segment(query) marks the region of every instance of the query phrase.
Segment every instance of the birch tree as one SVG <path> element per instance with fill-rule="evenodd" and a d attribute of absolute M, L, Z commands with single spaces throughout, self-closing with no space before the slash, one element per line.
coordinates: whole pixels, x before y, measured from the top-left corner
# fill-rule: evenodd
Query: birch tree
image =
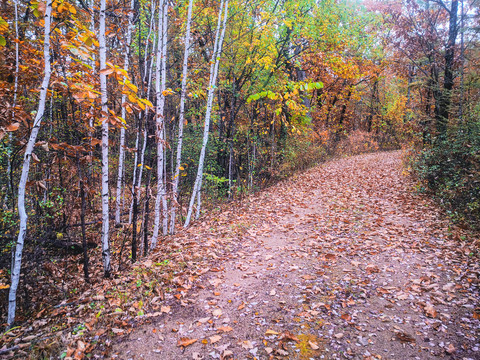
<path fill-rule="evenodd" d="M 8 326 L 12 325 L 15 319 L 16 305 L 16 298 L 20 277 L 23 250 L 27 226 L 27 222 L 28 216 L 25 207 L 26 184 L 28 180 L 30 166 L 30 162 L 42 121 L 44 115 L 49 83 L 51 74 L 50 46 L 51 20 L 52 4 L 48 0 L 45 4 L 44 29 L 44 75 L 40 90 L 40 94 L 37 112 L 33 124 L 32 130 L 25 150 L 21 176 L 18 189 L 18 208 L 20 225 L 11 272 L 11 284 L 9 294 L 8 318 L 7 320 Z"/>
<path fill-rule="evenodd" d="M 109 151 L 108 147 L 109 143 L 109 133 L 107 95 L 106 46 L 105 28 L 106 12 L 106 0 L 101 0 L 100 5 L 99 43 L 100 81 L 102 119 L 101 117 L 102 124 L 102 255 L 104 270 L 104 276 L 108 278 L 111 272 L 109 238 L 109 188 L 108 184 L 109 178 Z"/>
<path fill-rule="evenodd" d="M 155 75 L 156 105 L 156 129 L 157 151 L 157 195 L 155 204 L 154 223 L 154 229 L 151 244 L 151 249 L 155 248 L 157 243 L 160 225 L 160 208 L 165 198 L 164 167 L 165 158 L 164 157 L 164 115 L 166 71 L 167 28 L 168 10 L 168 0 L 160 0 L 159 9 L 162 9 L 159 13 L 158 32 L 158 39 Z"/>
<path fill-rule="evenodd" d="M 139 114 L 139 125 L 136 134 L 135 148 L 134 163 L 132 179 L 132 199 L 129 212 L 129 218 L 128 223 L 131 224 L 133 212 L 133 205 L 134 201 L 133 196 L 137 195 L 137 204 L 140 202 L 141 186 L 144 163 L 144 158 L 147 140 L 147 110 Z M 149 65 L 145 58 L 148 53 L 150 36 L 151 36 L 153 30 L 153 40 L 152 44 L 153 50 L 156 38 L 154 17 L 155 15 L 155 0 L 152 0 L 151 5 L 151 16 L 149 24 L 149 31 L 146 38 L 144 54 L 144 69 L 142 79 L 142 90 L 147 78 L 148 78 L 147 90 L 144 96 L 150 101 L 150 94 L 152 75 L 154 63 L 153 59 L 151 60 Z M 141 134 L 143 134 L 143 147 L 139 155 L 139 147 Z M 137 168 L 139 164 L 141 165 L 138 171 L 138 185 L 136 185 L 137 177 Z M 135 185 L 138 189 L 138 192 L 135 191 Z M 142 124 L 143 126 L 143 132 L 142 129 Z"/>
<path fill-rule="evenodd" d="M 195 199 L 198 201 L 196 217 L 197 219 L 200 213 L 201 199 L 201 190 L 202 184 L 204 163 L 209 134 L 210 122 L 215 88 L 223 42 L 224 38 L 228 13 L 228 0 L 224 1 L 222 0 L 220 6 L 214 45 L 213 55 L 211 60 L 210 75 L 207 102 L 203 139 L 196 178 L 193 189 L 189 205 L 187 216 L 184 227 L 188 227 L 190 223 Z M 221 27 L 222 10 L 224 13 L 223 23 Z"/>
<path fill-rule="evenodd" d="M 13 105 L 12 108 L 12 121 L 15 121 L 15 109 L 17 104 L 18 88 L 19 62 L 19 46 L 18 11 L 18 0 L 14 0 L 14 12 L 15 20 L 14 18 L 15 30 L 15 40 L 16 38 L 15 47 L 15 68 L 14 91 Z M 11 158 L 11 145 L 13 138 L 12 134 L 10 131 L 8 135 L 7 158 L 7 172 L 8 176 L 11 176 L 12 169 Z M 10 181 L 8 187 L 12 194 L 12 202 L 14 201 L 13 196 L 14 189 L 10 186 L 11 184 Z M 8 191 L 5 197 L 5 203 L 8 204 Z"/>
<path fill-rule="evenodd" d="M 176 166 L 173 181 L 173 187 L 172 191 L 173 195 L 171 207 L 171 214 L 170 233 L 173 234 L 175 230 L 175 224 L 176 208 L 178 196 L 178 189 L 180 172 L 181 162 L 181 158 L 183 139 L 184 117 L 187 85 L 188 69 L 188 60 L 189 54 L 192 11 L 194 0 L 190 0 L 188 10 L 185 38 L 185 49 L 183 62 L 180 107 L 178 130 L 178 139 L 176 157 Z"/>
<path fill-rule="evenodd" d="M 116 203 L 116 207 L 115 220 L 116 224 L 120 224 L 121 210 L 121 200 L 123 192 L 123 180 L 125 149 L 125 128 L 123 125 L 120 130 L 119 158 L 118 171 L 117 182 Z M 128 24 L 126 37 L 126 41 L 124 53 L 124 69 L 128 74 L 129 68 L 129 63 L 131 40 L 131 35 L 133 26 L 133 22 L 134 0 L 131 0 L 130 7 L 130 11 L 128 15 Z M 127 94 L 123 92 L 121 100 L 122 107 L 121 114 L 122 119 L 125 119 L 126 113 L 126 107 L 124 106 L 126 102 Z M 124 82 L 127 81 L 127 77 L 124 77 Z"/>

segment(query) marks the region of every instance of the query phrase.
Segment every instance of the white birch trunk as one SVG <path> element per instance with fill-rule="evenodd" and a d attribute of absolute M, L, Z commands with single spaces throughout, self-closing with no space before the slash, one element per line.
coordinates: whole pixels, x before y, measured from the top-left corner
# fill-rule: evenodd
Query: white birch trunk
<path fill-rule="evenodd" d="M 164 177 L 164 141 L 163 137 L 164 133 L 164 110 L 165 96 L 163 92 L 165 88 L 166 73 L 164 65 L 166 60 L 164 57 L 164 43 L 168 39 L 164 33 L 166 26 L 165 22 L 168 16 L 168 0 L 160 0 L 159 9 L 160 9 L 158 27 L 158 41 L 155 77 L 156 87 L 156 98 L 157 102 L 156 111 L 156 128 L 157 150 L 157 193 L 155 205 L 154 222 L 154 229 L 151 241 L 151 249 L 155 248 L 157 244 L 160 225 L 160 210 L 165 190 Z"/>
<path fill-rule="evenodd" d="M 171 215 L 170 232 L 172 235 L 175 231 L 176 206 L 178 202 L 178 190 L 181 162 L 181 156 L 183 141 L 184 118 L 188 71 L 188 62 L 190 42 L 191 23 L 192 11 L 194 0 L 190 0 L 188 10 L 185 39 L 185 50 L 183 62 L 182 79 L 179 120 L 178 139 L 176 157 L 176 167 L 173 179 L 172 199 L 171 208 Z"/>
<path fill-rule="evenodd" d="M 163 27 L 162 54 L 162 104 L 161 113 L 163 117 L 163 121 L 162 140 L 165 144 L 166 138 L 164 109 L 165 103 L 165 97 L 163 93 L 166 89 L 166 69 L 167 57 L 168 25 L 168 0 L 165 0 L 164 4 L 163 19 Z M 167 235 L 168 229 L 168 215 L 166 187 L 166 147 L 162 144 L 164 153 L 163 157 L 163 164 L 164 168 L 163 172 L 164 176 L 161 187 L 162 193 L 162 201 L 163 231 L 163 235 Z"/>
<path fill-rule="evenodd" d="M 99 43 L 100 80 L 101 93 L 102 115 L 103 118 L 102 123 L 102 256 L 104 268 L 104 276 L 109 278 L 111 269 L 110 260 L 109 233 L 109 158 L 108 160 L 109 132 L 107 95 L 107 77 L 105 73 L 106 65 L 106 40 L 105 36 L 106 8 L 106 0 L 101 0 L 100 5 Z"/>
<path fill-rule="evenodd" d="M 218 20 L 213 54 L 211 62 L 209 87 L 208 91 L 207 106 L 205 120 L 203 140 L 199 161 L 198 169 L 196 178 L 189 205 L 187 216 L 184 227 L 188 227 L 190 223 L 194 204 L 197 196 L 198 198 L 197 215 L 197 219 L 200 213 L 201 199 L 201 191 L 203 176 L 203 170 L 207 143 L 208 141 L 211 113 L 213 102 L 216 81 L 217 77 L 220 58 L 225 32 L 228 13 L 228 0 L 226 0 L 224 7 L 225 8 L 222 28 L 220 38 L 219 33 L 221 21 L 223 2 L 223 0 L 221 2 Z"/>
<path fill-rule="evenodd" d="M 121 200 L 123 191 L 123 172 L 125 152 L 124 150 L 125 146 L 125 128 L 123 125 L 120 130 L 119 158 L 118 171 L 117 184 L 116 203 L 116 207 L 115 220 L 116 224 L 120 224 L 121 212 L 122 208 L 121 204 Z M 130 6 L 130 11 L 128 15 L 128 24 L 124 57 L 124 68 L 128 74 L 129 66 L 129 60 L 131 40 L 131 35 L 133 26 L 133 22 L 134 0 L 132 0 Z M 121 116 L 125 121 L 126 111 L 125 105 L 126 99 L 126 94 L 122 94 L 121 102 L 122 106 Z M 126 76 L 123 80 L 126 81 Z"/>
<path fill-rule="evenodd" d="M 95 33 L 95 6 L 94 1 L 96 0 L 92 0 L 90 5 L 91 5 L 90 9 L 91 13 L 91 17 L 90 22 L 91 20 L 90 26 L 90 30 L 94 35 Z M 94 68 L 95 70 L 95 55 L 94 52 L 91 56 L 90 64 L 93 70 Z M 89 126 L 91 130 L 93 127 L 93 117 L 89 117 Z M 90 130 L 89 133 L 90 138 L 94 137 L 93 136 L 92 132 Z M 92 152 L 90 152 L 90 156 L 92 156 Z"/>
<path fill-rule="evenodd" d="M 52 12 L 51 2 L 47 1 L 46 6 L 46 10 L 44 18 L 44 29 L 45 33 L 44 44 L 44 76 L 40 91 L 40 95 L 37 113 L 35 117 L 31 133 L 26 147 L 20 181 L 18 191 L 18 207 L 20 222 L 20 227 L 13 261 L 11 269 L 11 284 L 9 292 L 9 296 L 8 317 L 7 322 L 10 327 L 15 320 L 16 304 L 16 295 L 20 278 L 21 266 L 23 249 L 27 226 L 27 213 L 25 207 L 25 199 L 26 185 L 28 178 L 30 165 L 30 161 L 45 110 L 45 107 L 51 73 L 50 50 L 50 38 L 51 10 Z"/>
<path fill-rule="evenodd" d="M 19 63 L 19 43 L 18 20 L 18 0 L 14 0 L 15 24 L 15 37 L 17 41 L 15 43 L 15 68 L 14 91 L 14 95 L 12 111 L 12 121 L 15 122 L 15 110 L 17 102 L 18 90 L 18 85 Z M 10 176 L 12 170 L 11 165 L 11 147 L 13 136 L 10 131 L 8 135 L 7 154 L 7 176 Z M 6 195 L 4 200 L 6 205 L 8 205 L 8 199 L 9 193 L 7 190 Z M 7 186 L 13 195 L 13 190 L 10 185 L 10 180 Z"/>
<path fill-rule="evenodd" d="M 138 129 L 136 141 L 133 178 L 132 183 L 132 193 L 134 193 L 133 188 L 135 184 L 137 178 L 136 171 L 139 163 L 141 166 L 138 172 L 138 181 L 137 185 L 138 191 L 136 192 L 137 196 L 137 204 L 140 204 L 142 175 L 143 175 L 144 159 L 147 141 L 147 110 L 144 115 L 145 119 L 143 135 L 144 140 L 142 150 L 140 154 L 140 162 L 138 162 L 138 151 L 139 141 L 141 130 L 142 129 Z M 150 68 L 148 74 L 148 82 L 146 96 L 147 99 L 150 100 L 150 94 L 152 78 L 154 64 L 153 59 L 150 63 Z M 129 212 L 129 225 L 132 221 L 133 209 L 133 198 L 132 200 Z M 142 87 L 145 80 L 146 75 L 147 77 L 147 61 L 145 61 L 144 74 L 142 81 Z M 149 35 L 147 37 L 147 45 L 151 33 L 152 27 L 150 27 Z M 152 11 L 154 14 L 154 1 L 152 1 Z M 153 44 L 155 44 L 156 36 L 154 32 Z M 147 53 L 148 45 L 145 48 L 145 54 Z M 140 119 L 142 119 L 142 113 L 140 113 Z M 152 16 L 153 19 L 153 13 Z"/>

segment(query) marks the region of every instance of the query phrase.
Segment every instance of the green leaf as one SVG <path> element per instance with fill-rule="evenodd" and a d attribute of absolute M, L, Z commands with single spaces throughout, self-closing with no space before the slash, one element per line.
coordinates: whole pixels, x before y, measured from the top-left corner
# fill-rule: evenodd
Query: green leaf
<path fill-rule="evenodd" d="M 5 46 L 6 44 L 6 40 L 4 36 L 0 35 L 0 46 Z"/>

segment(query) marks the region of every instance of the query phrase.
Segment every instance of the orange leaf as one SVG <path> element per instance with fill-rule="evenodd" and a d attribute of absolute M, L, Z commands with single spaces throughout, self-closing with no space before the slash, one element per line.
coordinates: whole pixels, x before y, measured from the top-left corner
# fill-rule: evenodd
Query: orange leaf
<path fill-rule="evenodd" d="M 13 123 L 7 126 L 6 129 L 8 132 L 12 132 L 17 130 L 19 128 L 20 124 L 21 123 L 15 122 L 17 123 Z"/>
<path fill-rule="evenodd" d="M 424 308 L 426 315 L 432 318 L 436 318 L 437 316 L 437 312 L 433 305 L 430 303 L 428 303 Z"/>
<path fill-rule="evenodd" d="M 100 70 L 100 74 L 103 75 L 108 75 L 114 72 L 114 70 L 110 68 L 107 68 Z"/>
<path fill-rule="evenodd" d="M 221 331 L 222 332 L 226 332 L 224 333 L 228 332 L 233 331 L 233 328 L 229 326 L 224 326 L 217 328 L 218 333 L 219 332 Z"/>
<path fill-rule="evenodd" d="M 180 338 L 177 343 L 177 346 L 181 346 L 186 347 L 195 343 L 199 339 L 194 339 L 183 337 L 185 338 Z"/>

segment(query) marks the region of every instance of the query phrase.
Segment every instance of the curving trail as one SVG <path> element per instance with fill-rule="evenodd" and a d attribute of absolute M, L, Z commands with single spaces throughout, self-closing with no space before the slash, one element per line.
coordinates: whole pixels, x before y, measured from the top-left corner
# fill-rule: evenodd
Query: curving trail
<path fill-rule="evenodd" d="M 334 161 L 321 165 L 250 198 L 241 205 L 236 204 L 214 213 L 188 231 L 178 235 L 174 241 L 185 253 L 186 271 L 175 279 L 178 287 L 167 294 L 161 311 L 146 324 L 137 326 L 130 334 L 115 343 L 110 355 L 118 359 L 440 359 L 480 359 L 479 263 L 472 239 L 444 219 L 432 201 L 415 194 L 411 180 L 402 173 L 401 152 L 388 152 L 363 155 Z"/>

